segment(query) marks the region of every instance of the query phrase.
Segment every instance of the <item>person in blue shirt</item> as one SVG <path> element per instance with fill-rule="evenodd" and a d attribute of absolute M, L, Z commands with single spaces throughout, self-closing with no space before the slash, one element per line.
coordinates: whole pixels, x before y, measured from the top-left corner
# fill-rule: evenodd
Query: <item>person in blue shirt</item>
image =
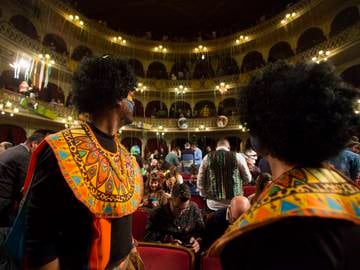
<path fill-rule="evenodd" d="M 348 177 L 353 181 L 356 181 L 360 174 L 360 156 L 357 154 L 353 152 L 348 149 L 344 149 L 335 157 L 329 160 L 330 164 L 331 164 L 338 170 Z"/>

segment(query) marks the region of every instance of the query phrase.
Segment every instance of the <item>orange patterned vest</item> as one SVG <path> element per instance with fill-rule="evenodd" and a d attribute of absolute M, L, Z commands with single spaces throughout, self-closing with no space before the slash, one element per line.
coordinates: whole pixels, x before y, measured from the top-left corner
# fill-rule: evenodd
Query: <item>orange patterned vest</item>
<path fill-rule="evenodd" d="M 82 124 L 81 126 L 65 130 L 47 137 L 46 141 L 54 152 L 59 164 L 60 169 L 65 180 L 78 200 L 87 207 L 89 211 L 93 214 L 93 219 L 94 237 L 90 252 L 89 265 L 90 269 L 95 270 L 105 269 L 108 263 L 110 257 L 111 235 L 111 218 L 119 218 L 133 213 L 139 206 L 143 192 L 143 181 L 140 169 L 135 159 L 119 141 L 116 136 L 117 152 L 112 154 L 101 146 L 90 128 L 87 124 Z"/>
<path fill-rule="evenodd" d="M 209 249 L 209 255 L 215 256 L 219 255 L 228 242 L 245 234 L 250 231 L 285 218 L 294 217 L 312 217 L 347 220 L 356 224 L 360 224 L 360 188 L 337 171 L 327 168 L 294 168 L 273 181 L 261 194 L 258 199 L 251 207 L 249 211 L 244 214 L 228 228 L 224 235 L 215 242 Z"/>

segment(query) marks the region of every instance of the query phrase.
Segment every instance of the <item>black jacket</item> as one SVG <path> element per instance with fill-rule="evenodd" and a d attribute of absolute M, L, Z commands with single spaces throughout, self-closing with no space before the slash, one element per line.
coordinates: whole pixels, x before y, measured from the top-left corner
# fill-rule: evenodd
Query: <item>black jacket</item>
<path fill-rule="evenodd" d="M 21 144 L 14 147 L 8 149 L 4 152 L 0 154 L 0 227 L 7 227 L 11 226 L 17 211 L 17 206 L 21 199 L 21 190 L 23 186 L 26 176 L 31 154 L 27 148 Z"/>

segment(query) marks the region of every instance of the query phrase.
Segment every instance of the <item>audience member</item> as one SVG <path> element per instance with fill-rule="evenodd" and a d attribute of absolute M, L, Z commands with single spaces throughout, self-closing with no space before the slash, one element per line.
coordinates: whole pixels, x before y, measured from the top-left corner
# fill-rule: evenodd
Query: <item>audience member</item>
<path fill-rule="evenodd" d="M 13 146 L 13 144 L 9 142 L 5 141 L 4 141 L 0 143 L 0 154 L 9 148 Z"/>
<path fill-rule="evenodd" d="M 197 171 L 198 169 L 199 168 L 202 161 L 203 155 L 201 149 L 196 145 L 198 144 L 194 143 L 191 146 L 192 151 L 193 149 L 194 155 L 194 163 L 196 167 Z"/>
<path fill-rule="evenodd" d="M 179 166 L 180 164 L 177 154 L 176 148 L 174 147 L 172 147 L 171 151 L 166 155 L 165 160 L 170 166 Z"/>
<path fill-rule="evenodd" d="M 185 145 L 185 149 L 186 150 L 182 151 L 182 160 L 183 172 L 188 173 L 188 175 L 191 171 L 191 167 L 194 163 L 194 158 L 195 160 L 194 154 L 194 152 L 191 148 L 191 147 L 190 143 L 186 143 Z"/>
<path fill-rule="evenodd" d="M 146 241 L 180 244 L 193 249 L 195 253 L 199 253 L 204 230 L 204 223 L 200 211 L 196 205 L 196 204 L 190 201 L 191 196 L 189 188 L 185 183 L 181 184 L 174 185 L 168 204 L 154 209 L 149 218 L 144 239 Z"/>
<path fill-rule="evenodd" d="M 211 152 L 207 155 L 204 158 L 199 169 L 197 180 L 197 187 L 201 196 L 207 199 L 207 205 L 211 210 L 215 211 L 228 206 L 231 199 L 235 196 L 244 194 L 243 193 L 242 185 L 251 181 L 251 174 L 247 165 L 244 157 L 240 154 L 230 151 L 230 145 L 227 139 L 220 139 L 217 144 L 216 151 Z"/>
<path fill-rule="evenodd" d="M 44 135 L 40 133 L 34 133 L 24 142 L 7 150 L 0 155 L 0 227 L 11 227 L 16 215 L 19 204 L 22 198 L 22 190 L 27 173 L 28 167 L 32 153 L 44 138 Z"/>
<path fill-rule="evenodd" d="M 353 181 L 356 181 L 359 176 L 360 176 L 360 155 L 357 154 L 347 148 L 341 151 L 337 156 L 329 160 L 330 164 L 331 164 L 338 170 L 348 177 Z"/>
<path fill-rule="evenodd" d="M 159 206 L 165 205 L 167 202 L 169 196 L 166 194 L 162 188 L 162 184 L 164 180 L 164 176 L 162 172 L 160 171 L 155 171 L 150 173 L 149 177 L 145 185 L 143 200 L 143 206 L 149 208 L 153 208 Z"/>
<path fill-rule="evenodd" d="M 241 253 L 241 269 L 358 269 L 358 255 L 360 237 L 359 186 L 323 163 L 331 157 L 335 156 L 344 148 L 352 132 L 360 126 L 360 116 L 354 113 L 354 105 L 360 95 L 357 90 L 344 83 L 329 63 L 298 63 L 294 65 L 282 61 L 269 65 L 251 79 L 249 84 L 240 94 L 241 114 L 241 122 L 246 122 L 250 132 L 250 138 L 255 151 L 268 160 L 273 174 L 273 182 L 263 192 L 252 207 L 229 227 L 226 233 L 213 244 L 209 251 L 209 256 L 220 255 L 223 270 L 239 269 L 240 265 L 233 260 Z"/>

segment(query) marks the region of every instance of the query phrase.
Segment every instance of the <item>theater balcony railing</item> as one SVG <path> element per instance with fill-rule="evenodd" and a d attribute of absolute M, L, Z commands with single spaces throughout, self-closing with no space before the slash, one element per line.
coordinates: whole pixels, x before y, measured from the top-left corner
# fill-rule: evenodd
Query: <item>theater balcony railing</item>
<path fill-rule="evenodd" d="M 255 26 L 232 35 L 212 40 L 201 41 L 203 45 L 208 47 L 210 52 L 224 51 L 224 50 L 234 46 L 234 41 L 241 35 L 247 35 L 251 36 L 251 40 L 256 39 L 270 33 L 278 28 L 283 27 L 280 22 L 284 17 L 286 13 L 296 11 L 297 16 L 302 16 L 325 0 L 303 0 L 294 4 L 286 10 L 282 12 L 270 19 Z M 84 22 L 83 29 L 91 33 L 97 45 L 102 48 L 107 48 L 109 43 L 109 37 L 118 36 L 120 35 L 132 44 L 128 46 L 119 46 L 118 51 L 115 48 L 113 53 L 120 52 L 129 52 L 132 56 L 135 50 L 141 54 L 141 51 L 153 54 L 153 48 L 158 45 L 159 41 L 149 40 L 123 34 L 110 29 L 92 20 L 81 17 Z M 175 54 L 187 54 L 200 44 L 198 41 L 184 42 L 166 42 L 160 41 L 164 47 L 170 48 L 168 55 Z M 79 14 L 79 12 L 60 0 L 41 0 L 54 11 L 66 19 L 69 14 Z"/>
<path fill-rule="evenodd" d="M 76 112 L 74 109 L 66 107 L 60 104 L 46 102 L 35 99 L 28 99 L 28 103 L 24 103 L 25 96 L 21 94 L 1 88 L 0 91 L 0 121 L 2 117 L 11 117 L 11 114 L 29 118 L 29 122 L 33 118 L 39 120 L 43 120 L 45 125 L 49 121 L 57 125 L 59 129 L 63 129 L 65 124 L 73 125 L 76 120 Z M 129 130 L 143 132 L 141 131 L 154 132 L 195 132 L 197 128 L 201 131 L 212 132 L 210 131 L 233 130 L 239 129 L 239 116 L 228 117 L 228 125 L 224 128 L 217 128 L 217 117 L 187 119 L 188 123 L 188 129 L 182 130 L 178 128 L 178 119 L 145 118 L 136 117 L 134 120 L 134 124 L 124 129 L 125 131 Z M 135 123 L 143 123 L 144 128 L 137 128 Z M 68 119 L 70 116 L 71 117 L 71 124 Z"/>
<path fill-rule="evenodd" d="M 196 94 L 201 92 L 205 93 L 214 92 L 215 85 L 222 81 L 230 85 L 233 92 L 239 88 L 246 85 L 254 72 L 258 72 L 259 68 L 253 71 L 236 75 L 200 80 L 159 80 L 139 77 L 138 80 L 148 87 L 145 96 L 159 96 L 163 93 L 171 93 L 175 94 L 174 88 L 182 85 L 188 88 L 188 92 Z M 16 29 L 9 22 L 0 22 L 0 35 L 11 43 L 17 51 L 21 50 L 35 56 L 41 53 L 49 53 L 56 63 L 55 68 L 59 69 L 62 75 L 58 78 L 65 83 L 71 83 L 71 70 L 75 68 L 78 63 L 68 59 L 64 56 L 57 53 L 51 50 L 39 42 L 28 37 Z M 338 34 L 306 51 L 296 55 L 286 60 L 293 62 L 301 60 L 310 60 L 317 55 L 319 50 L 328 50 L 332 52 L 330 57 L 341 52 L 353 44 L 359 42 L 360 36 L 360 22 L 358 22 Z"/>

